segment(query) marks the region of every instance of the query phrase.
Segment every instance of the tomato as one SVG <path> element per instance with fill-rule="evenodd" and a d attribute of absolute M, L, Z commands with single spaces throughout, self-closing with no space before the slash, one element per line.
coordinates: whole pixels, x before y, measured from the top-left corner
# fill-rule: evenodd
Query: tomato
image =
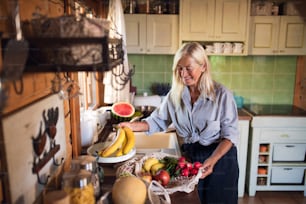
<path fill-rule="evenodd" d="M 178 160 L 178 162 L 184 162 L 185 163 L 186 162 L 186 158 L 183 156 L 181 156 Z"/>
<path fill-rule="evenodd" d="M 159 171 L 155 174 L 154 179 L 154 180 L 158 181 L 161 185 L 165 186 L 169 183 L 170 179 L 170 173 L 169 175 L 168 171 L 162 169 L 162 170 Z"/>
<path fill-rule="evenodd" d="M 193 167 L 197 169 L 199 169 L 202 165 L 202 163 L 197 161 L 198 162 L 194 162 Z"/>
<path fill-rule="evenodd" d="M 181 175 L 184 176 L 188 177 L 189 175 L 189 169 L 186 167 L 181 170 Z"/>
<path fill-rule="evenodd" d="M 193 168 L 190 170 L 190 174 L 193 175 L 197 175 L 198 171 L 198 169 L 197 168 Z"/>
<path fill-rule="evenodd" d="M 186 163 L 186 168 L 190 169 L 189 170 L 193 168 L 193 164 L 189 162 Z"/>
<path fill-rule="evenodd" d="M 181 169 L 183 169 L 184 168 L 186 163 L 183 161 L 178 161 L 177 166 Z"/>

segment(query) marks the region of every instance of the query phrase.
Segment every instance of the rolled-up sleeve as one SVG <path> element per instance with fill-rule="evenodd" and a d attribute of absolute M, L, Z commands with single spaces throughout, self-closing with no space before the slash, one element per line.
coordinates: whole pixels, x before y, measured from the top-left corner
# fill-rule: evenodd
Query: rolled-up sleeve
<path fill-rule="evenodd" d="M 239 139 L 238 120 L 238 114 L 237 107 L 232 94 L 227 92 L 224 96 L 220 105 L 222 107 L 221 110 L 221 115 L 220 119 L 221 123 L 221 129 L 220 136 L 221 138 L 225 138 L 229 140 L 234 144 L 237 145 Z"/>
<path fill-rule="evenodd" d="M 169 114 L 168 105 L 167 101 L 169 96 L 167 95 L 162 103 L 160 107 L 158 107 L 154 110 L 150 116 L 144 119 L 143 120 L 147 122 L 149 126 L 149 130 L 145 133 L 149 135 L 150 135 L 156 132 L 159 132 L 164 131 L 167 129 L 171 122 Z"/>

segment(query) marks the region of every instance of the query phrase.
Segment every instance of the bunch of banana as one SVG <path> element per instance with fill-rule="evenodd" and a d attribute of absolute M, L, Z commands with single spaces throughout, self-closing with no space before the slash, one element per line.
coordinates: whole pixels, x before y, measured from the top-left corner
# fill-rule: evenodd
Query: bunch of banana
<path fill-rule="evenodd" d="M 135 145 L 135 137 L 134 133 L 131 129 L 127 127 L 122 127 L 124 128 L 118 128 L 117 131 L 116 136 L 113 142 L 106 148 L 100 151 L 99 155 L 103 157 L 108 157 L 113 155 L 118 157 L 129 153 L 134 147 Z"/>
<path fill-rule="evenodd" d="M 160 162 L 157 158 L 151 157 L 153 158 L 149 158 L 144 162 L 143 167 L 144 171 L 147 172 L 151 173 L 153 175 L 157 174 L 155 173 L 157 172 L 165 166 L 165 164 Z"/>

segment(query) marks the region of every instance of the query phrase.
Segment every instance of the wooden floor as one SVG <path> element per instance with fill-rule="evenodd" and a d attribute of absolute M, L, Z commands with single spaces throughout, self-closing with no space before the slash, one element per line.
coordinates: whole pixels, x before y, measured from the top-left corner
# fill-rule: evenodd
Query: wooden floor
<path fill-rule="evenodd" d="M 238 200 L 238 204 L 306 204 L 306 196 L 305 198 L 303 192 L 279 192 L 267 191 L 265 192 L 256 192 L 256 195 L 253 197 L 249 197 L 246 193 L 243 198 L 239 198 Z"/>

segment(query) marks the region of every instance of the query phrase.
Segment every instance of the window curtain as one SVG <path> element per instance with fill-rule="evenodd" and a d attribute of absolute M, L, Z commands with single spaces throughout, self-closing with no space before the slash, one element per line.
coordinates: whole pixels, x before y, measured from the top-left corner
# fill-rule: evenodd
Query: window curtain
<path fill-rule="evenodd" d="M 128 61 L 126 46 L 126 31 L 125 26 L 124 15 L 121 0 L 110 0 L 109 5 L 109 9 L 107 18 L 110 22 L 110 32 L 109 34 L 111 38 L 122 38 L 123 42 L 124 60 L 122 65 L 119 65 L 112 70 L 105 73 L 103 82 L 105 86 L 104 97 L 104 103 L 108 104 L 112 104 L 116 102 L 123 101 L 130 102 L 130 80 L 129 75 L 130 69 Z"/>

